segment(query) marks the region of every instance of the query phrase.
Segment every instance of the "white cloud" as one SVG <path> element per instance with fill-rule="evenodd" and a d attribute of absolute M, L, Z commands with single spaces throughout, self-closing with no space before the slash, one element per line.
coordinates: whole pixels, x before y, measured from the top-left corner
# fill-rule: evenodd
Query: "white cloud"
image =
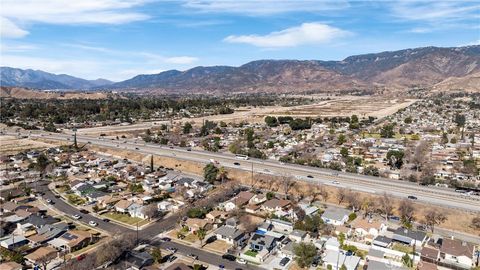
<path fill-rule="evenodd" d="M 461 46 L 471 46 L 480 45 L 480 39 L 478 40 L 464 44 L 458 45 Z"/>
<path fill-rule="evenodd" d="M 25 52 L 35 50 L 39 48 L 35 45 L 29 44 L 12 44 L 8 43 L 10 44 L 1 44 L 0 48 L 2 53 L 7 52 Z"/>
<path fill-rule="evenodd" d="M 0 15 L 2 19 L 2 37 L 17 38 L 27 35 L 28 31 L 20 28 L 18 23 L 24 23 L 28 24 L 37 23 L 60 24 L 121 24 L 148 19 L 149 15 L 133 11 L 132 8 L 145 4 L 149 0 L 83 0 L 79 1 L 71 0 L 67 1 L 61 0 L 2 0 L 2 8 L 0 11 Z M 4 27 L 8 31 L 4 34 Z"/>
<path fill-rule="evenodd" d="M 173 57 L 167 58 L 164 60 L 166 63 L 177 64 L 185 65 L 188 64 L 192 64 L 197 61 L 199 60 L 199 59 L 195 57 L 185 56 L 180 56 L 176 57 Z"/>
<path fill-rule="evenodd" d="M 284 0 L 280 1 L 276 0 L 265 0 L 261 1 L 245 0 L 186 0 L 183 6 L 189 8 L 195 9 L 204 12 L 223 12 L 253 15 L 266 15 L 291 12 L 314 12 L 343 9 L 349 7 L 348 1 L 344 0 Z"/>
<path fill-rule="evenodd" d="M 6 18 L 2 17 L 0 17 L 0 36 L 4 38 L 20 38 L 26 36 L 29 32 L 25 30 L 22 29 L 16 25 L 10 20 Z"/>
<path fill-rule="evenodd" d="M 406 20 L 415 21 L 440 22 L 454 21 L 474 19 L 480 10 L 480 6 L 479 2 L 473 1 L 440 1 L 418 0 L 406 0 L 402 1 L 398 1 L 392 2 L 391 9 L 395 17 Z"/>
<path fill-rule="evenodd" d="M 224 41 L 231 43 L 243 43 L 253 45 L 259 47 L 271 48 L 280 47 L 293 47 L 308 44 L 320 44 L 329 42 L 334 39 L 347 36 L 351 34 L 350 32 L 321 23 L 311 22 L 313 23 L 303 23 L 302 25 L 285 29 L 280 31 L 273 32 L 266 35 L 232 35 L 225 38 Z"/>

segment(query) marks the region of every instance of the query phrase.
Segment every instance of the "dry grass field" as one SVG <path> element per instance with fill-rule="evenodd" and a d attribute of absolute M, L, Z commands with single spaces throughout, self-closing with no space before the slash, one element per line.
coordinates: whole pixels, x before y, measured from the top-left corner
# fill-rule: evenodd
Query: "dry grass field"
<path fill-rule="evenodd" d="M 355 114 L 361 117 L 365 117 L 372 116 L 380 118 L 390 115 L 414 103 L 417 100 L 411 99 L 403 99 L 375 96 L 376 97 L 364 96 L 337 96 L 333 97 L 328 97 L 332 100 L 318 100 L 313 104 L 288 107 L 277 106 L 259 107 L 245 107 L 237 108 L 233 114 L 205 116 L 204 117 L 175 119 L 171 122 L 167 121 L 146 122 L 123 126 L 117 125 L 79 129 L 77 133 L 98 136 L 102 133 L 111 136 L 119 136 L 124 135 L 128 137 L 136 136 L 145 130 L 150 129 L 154 130 L 159 128 L 161 124 L 173 124 L 180 125 L 186 122 L 190 122 L 199 126 L 206 120 L 218 122 L 223 121 L 227 123 L 238 123 L 245 121 L 256 123 L 263 122 L 265 117 L 269 115 L 277 116 L 310 117 L 314 118 L 319 117 L 348 116 Z"/>
<path fill-rule="evenodd" d="M 30 150 L 46 148 L 54 145 L 44 142 L 33 140 L 26 138 L 19 138 L 15 136 L 11 136 L 1 135 L 0 138 L 0 155 L 4 155 L 13 154 L 26 150 Z"/>

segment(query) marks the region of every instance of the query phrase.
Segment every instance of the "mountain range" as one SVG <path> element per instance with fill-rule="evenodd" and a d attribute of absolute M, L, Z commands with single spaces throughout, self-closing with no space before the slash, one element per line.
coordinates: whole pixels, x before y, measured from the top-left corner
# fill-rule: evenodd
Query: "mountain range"
<path fill-rule="evenodd" d="M 238 67 L 227 66 L 195 67 L 185 71 L 171 70 L 155 74 L 139 75 L 127 80 L 114 83 L 102 80 L 89 81 L 65 75 L 56 75 L 39 71 L 1 68 L 2 85 L 18 86 L 42 89 L 58 88 L 75 89 L 147 91 L 161 93 L 197 93 L 262 92 L 277 92 L 281 93 L 356 90 L 389 89 L 408 89 L 414 87 L 421 87 L 436 90 L 462 89 L 469 91 L 480 91 L 480 46 L 471 46 L 446 48 L 428 47 L 351 56 L 339 61 L 301 60 L 260 60 L 250 62 Z"/>
<path fill-rule="evenodd" d="M 113 82 L 104 79 L 90 80 L 83 79 L 64 74 L 57 75 L 39 70 L 11 68 L 12 67 L 0 67 L 0 82 L 1 86 L 23 87 L 37 89 L 88 89 L 99 86 L 112 84 Z"/>

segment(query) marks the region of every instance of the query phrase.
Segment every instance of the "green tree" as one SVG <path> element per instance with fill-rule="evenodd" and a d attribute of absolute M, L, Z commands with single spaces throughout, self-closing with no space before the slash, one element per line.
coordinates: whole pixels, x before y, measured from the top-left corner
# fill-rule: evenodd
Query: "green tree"
<path fill-rule="evenodd" d="M 274 127 L 278 126 L 278 121 L 276 117 L 270 116 L 266 116 L 265 119 L 265 123 L 270 127 Z"/>
<path fill-rule="evenodd" d="M 203 170 L 204 175 L 204 179 L 210 183 L 214 183 L 214 182 L 217 178 L 217 177 L 219 170 L 213 163 L 210 163 L 206 165 Z"/>
<path fill-rule="evenodd" d="M 348 270 L 346 266 L 344 265 L 346 264 L 342 264 L 342 267 L 341 265 L 340 270 Z"/>
<path fill-rule="evenodd" d="M 348 149 L 344 147 L 342 147 L 340 151 L 340 154 L 343 155 L 341 156 L 345 158 L 348 157 Z"/>
<path fill-rule="evenodd" d="M 413 267 L 413 261 L 411 257 L 407 254 L 405 254 L 402 258 L 402 263 L 407 267 Z"/>
<path fill-rule="evenodd" d="M 385 125 L 381 128 L 380 135 L 383 138 L 393 138 L 394 134 L 395 136 L 394 129 L 394 125 L 392 124 L 388 124 L 386 125 Z"/>
<path fill-rule="evenodd" d="M 464 135 L 464 129 L 466 121 L 465 115 L 461 114 L 456 114 L 454 120 L 454 121 L 456 124 L 461 130 L 461 138 L 463 141 Z"/>
<path fill-rule="evenodd" d="M 154 172 L 154 162 L 153 155 L 151 155 L 150 164 L 150 172 Z"/>
<path fill-rule="evenodd" d="M 225 168 L 223 166 L 219 168 L 218 172 L 218 176 L 220 179 L 222 184 L 224 183 L 225 179 L 229 178 L 227 177 L 227 173 L 228 174 Z"/>
<path fill-rule="evenodd" d="M 410 117 L 406 117 L 404 120 L 404 123 L 409 124 L 413 123 L 412 122 L 412 117 L 408 116 Z"/>
<path fill-rule="evenodd" d="M 161 263 L 162 259 L 162 255 L 161 250 L 159 247 L 154 247 L 151 252 L 151 256 L 153 257 L 154 261 L 158 262 L 156 263 Z"/>
<path fill-rule="evenodd" d="M 205 229 L 201 228 L 197 230 L 196 233 L 197 238 L 200 240 L 201 246 L 203 246 L 203 240 L 205 239 L 206 235 L 207 234 Z"/>
<path fill-rule="evenodd" d="M 346 142 L 346 138 L 344 134 L 340 134 L 337 139 L 337 145 L 342 145 Z"/>
<path fill-rule="evenodd" d="M 183 127 L 183 134 L 188 134 L 190 133 L 192 129 L 192 125 L 188 122 L 186 122 Z"/>
<path fill-rule="evenodd" d="M 317 255 L 316 247 L 312 244 L 302 243 L 299 244 L 294 246 L 295 261 L 297 262 L 298 266 L 302 268 L 306 268 L 310 267 L 314 260 Z"/>
<path fill-rule="evenodd" d="M 404 152 L 400 150 L 391 150 L 387 152 L 387 157 L 388 163 L 389 165 L 398 169 L 400 169 L 401 168 L 403 164 Z"/>

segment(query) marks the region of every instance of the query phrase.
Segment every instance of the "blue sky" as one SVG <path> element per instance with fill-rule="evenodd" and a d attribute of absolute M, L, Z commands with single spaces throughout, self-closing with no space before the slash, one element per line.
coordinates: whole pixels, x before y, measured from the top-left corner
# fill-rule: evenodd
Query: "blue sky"
<path fill-rule="evenodd" d="M 171 69 L 183 70 L 200 65 L 240 65 L 252 60 L 265 59 L 299 59 L 340 60 L 351 55 L 426 46 L 458 46 L 480 44 L 480 1 L 438 1 L 416 0 L 385 1 L 309 0 L 267 0 L 263 1 L 241 0 L 179 0 L 173 1 L 145 0 L 2 0 L 0 9 L 1 35 L 1 65 L 22 68 L 33 68 L 55 73 L 64 73 L 89 79 L 104 78 L 117 81 L 130 78 L 134 75 L 156 73 Z"/>

